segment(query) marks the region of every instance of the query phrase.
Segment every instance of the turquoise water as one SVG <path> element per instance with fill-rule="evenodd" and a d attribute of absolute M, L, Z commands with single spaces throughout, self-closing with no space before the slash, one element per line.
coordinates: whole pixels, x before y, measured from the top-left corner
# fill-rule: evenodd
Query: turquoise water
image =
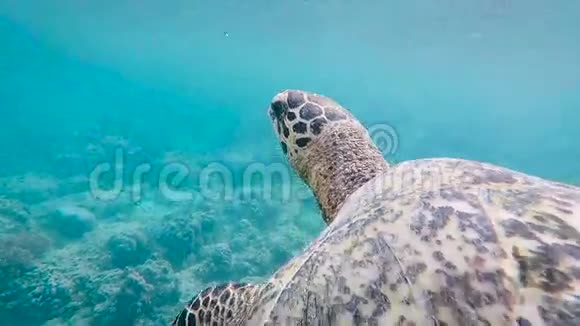
<path fill-rule="evenodd" d="M 175 161 L 190 170 L 186 180 L 175 187 L 199 192 L 203 173 L 208 167 L 226 169 L 235 193 L 260 186 L 244 184 L 243 172 L 254 163 L 287 165 L 265 112 L 272 96 L 285 88 L 299 88 L 331 96 L 347 107 L 368 126 L 391 125 L 388 157 L 392 162 L 440 155 L 487 161 L 562 182 L 580 184 L 580 34 L 580 2 L 570 0 L 548 1 L 483 0 L 479 1 L 287 1 L 211 1 L 64 1 L 2 0 L 0 8 L 0 324 L 59 325 L 161 325 L 172 319 L 183 303 L 210 283 L 228 280 L 261 280 L 307 245 L 323 227 L 315 201 L 296 176 L 275 181 L 274 200 L 265 200 L 259 193 L 241 199 L 196 197 L 173 202 L 160 192 L 158 178 L 164 166 Z M 103 162 L 113 163 L 117 149 L 124 153 L 125 191 L 113 201 L 97 200 L 90 188 L 91 172 Z M 138 199 L 132 191 L 132 174 L 141 163 L 151 165 Z M 293 196 L 281 203 L 279 189 L 291 185 Z M 225 181 L 211 179 L 212 190 L 221 190 Z M 114 185 L 110 174 L 101 181 L 103 187 Z"/>

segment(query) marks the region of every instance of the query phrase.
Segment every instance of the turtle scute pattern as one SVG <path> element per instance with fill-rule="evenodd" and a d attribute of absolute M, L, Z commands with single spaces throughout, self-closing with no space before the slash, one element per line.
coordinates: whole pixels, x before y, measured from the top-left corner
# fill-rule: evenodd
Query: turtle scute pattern
<path fill-rule="evenodd" d="M 176 326 L 222 326 L 242 324 L 245 320 L 240 320 L 240 314 L 244 318 L 250 313 L 251 305 L 257 292 L 260 288 L 253 284 L 234 282 L 230 282 L 207 288 L 192 299 L 173 321 L 171 325 Z"/>
<path fill-rule="evenodd" d="M 308 324 L 347 325 L 580 325 L 580 189 L 528 176 L 514 171 L 483 163 L 449 159 L 432 159 L 401 163 L 356 191 L 346 202 L 334 221 L 294 266 L 270 314 L 272 321 L 304 321 Z"/>
<path fill-rule="evenodd" d="M 271 119 L 275 125 L 274 127 L 280 138 L 280 144 L 283 152 L 291 157 L 295 156 L 299 151 L 303 149 L 317 136 L 322 132 L 322 128 L 327 124 L 351 118 L 351 116 L 340 107 L 340 105 L 331 99 L 317 94 L 303 92 L 296 90 L 288 90 L 278 94 L 276 99 L 274 99 L 269 110 Z"/>

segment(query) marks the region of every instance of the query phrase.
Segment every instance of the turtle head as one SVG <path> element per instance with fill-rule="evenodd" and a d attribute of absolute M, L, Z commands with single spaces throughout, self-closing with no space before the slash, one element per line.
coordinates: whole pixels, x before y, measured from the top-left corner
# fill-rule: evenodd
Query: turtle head
<path fill-rule="evenodd" d="M 328 125 L 340 121 L 352 118 L 349 112 L 344 109 L 333 100 L 324 96 L 299 90 L 287 90 L 278 94 L 273 98 L 268 110 L 276 133 L 279 139 L 282 150 L 288 157 L 291 162 L 303 156 L 308 150 L 310 144 L 314 142 L 321 136 Z"/>
<path fill-rule="evenodd" d="M 367 130 L 348 110 L 329 97 L 301 90 L 286 90 L 274 96 L 269 107 L 268 112 L 283 152 L 296 172 L 309 186 L 316 196 L 326 222 L 330 223 L 348 195 L 386 168 L 387 164 L 380 151 L 371 139 Z"/>

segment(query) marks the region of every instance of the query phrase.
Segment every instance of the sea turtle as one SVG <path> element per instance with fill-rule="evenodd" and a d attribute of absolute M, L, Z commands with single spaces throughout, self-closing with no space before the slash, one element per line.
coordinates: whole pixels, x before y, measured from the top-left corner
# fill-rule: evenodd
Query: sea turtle
<path fill-rule="evenodd" d="M 312 189 L 328 227 L 305 250 L 279 269 L 268 281 L 261 284 L 228 283 L 206 289 L 194 297 L 174 320 L 173 325 L 532 325 L 580 325 L 580 188 L 544 179 L 483 162 L 449 158 L 420 159 L 391 165 L 386 161 L 365 127 L 345 108 L 329 97 L 300 90 L 286 90 L 273 97 L 269 113 L 282 148 L 293 168 Z"/>

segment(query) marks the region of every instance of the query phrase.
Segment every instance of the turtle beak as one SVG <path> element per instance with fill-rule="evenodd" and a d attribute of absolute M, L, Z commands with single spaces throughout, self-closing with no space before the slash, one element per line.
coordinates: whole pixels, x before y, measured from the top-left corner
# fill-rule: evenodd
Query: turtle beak
<path fill-rule="evenodd" d="M 282 117 L 285 112 L 285 108 L 283 102 L 278 100 L 278 101 L 273 102 L 271 105 L 271 109 L 275 118 L 279 120 L 282 120 Z"/>
<path fill-rule="evenodd" d="M 272 109 L 270 108 L 272 107 L 268 107 L 267 111 L 270 118 L 274 123 L 276 119 L 276 117 Z"/>
<path fill-rule="evenodd" d="M 283 93 L 279 93 L 273 98 L 270 105 L 271 115 L 275 117 L 279 121 L 283 120 L 282 118 L 286 112 L 288 107 Z"/>

